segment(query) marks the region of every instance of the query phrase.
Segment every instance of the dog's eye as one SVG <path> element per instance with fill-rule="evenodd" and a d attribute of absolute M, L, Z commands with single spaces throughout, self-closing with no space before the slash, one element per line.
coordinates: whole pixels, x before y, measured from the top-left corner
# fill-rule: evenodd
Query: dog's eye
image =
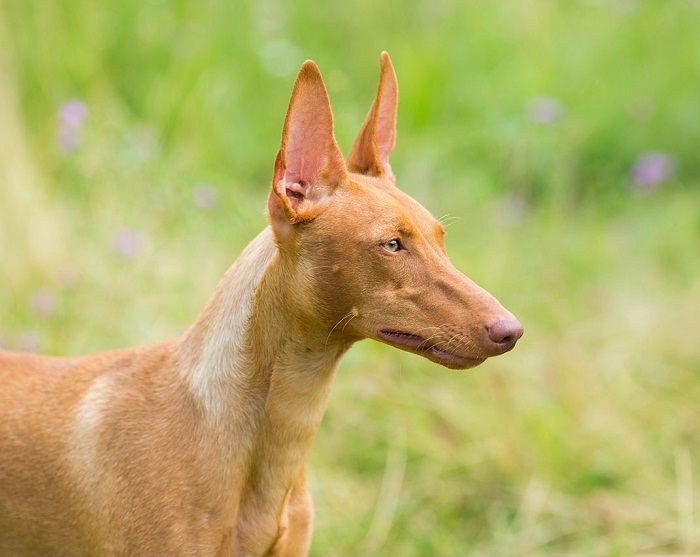
<path fill-rule="evenodd" d="M 398 251 L 401 249 L 401 245 L 399 240 L 397 239 L 392 239 L 392 240 L 385 242 L 382 247 L 388 251 L 393 253 Z"/>

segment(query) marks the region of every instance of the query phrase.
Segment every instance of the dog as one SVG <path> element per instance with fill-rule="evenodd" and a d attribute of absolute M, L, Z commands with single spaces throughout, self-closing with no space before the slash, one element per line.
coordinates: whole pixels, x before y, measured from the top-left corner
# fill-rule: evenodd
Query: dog
<path fill-rule="evenodd" d="M 512 349 L 523 333 L 523 325 L 494 298 L 452 266 L 443 246 L 443 227 L 423 206 L 397 188 L 388 157 L 394 146 L 398 86 L 389 55 L 383 52 L 377 94 L 346 161 L 335 142 L 331 108 L 321 75 L 313 61 L 304 62 L 296 79 L 284 124 L 267 205 L 269 225 L 241 252 L 192 326 L 182 336 L 157 344 L 67 359 L 0 351 L 0 556 L 300 556 L 309 553 L 313 510 L 305 479 L 307 453 L 326 407 L 333 374 L 342 355 L 358 340 L 370 338 L 413 353 L 449 368 L 465 370 Z"/>

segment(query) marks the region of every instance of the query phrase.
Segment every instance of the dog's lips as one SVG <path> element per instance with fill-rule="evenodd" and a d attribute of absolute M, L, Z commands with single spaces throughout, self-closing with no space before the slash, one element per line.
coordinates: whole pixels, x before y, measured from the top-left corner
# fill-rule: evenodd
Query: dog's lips
<path fill-rule="evenodd" d="M 377 332 L 379 339 L 389 344 L 402 349 L 407 350 L 427 358 L 446 367 L 454 369 L 466 369 L 474 367 L 484 362 L 486 358 L 472 358 L 458 355 L 454 353 L 440 348 L 434 343 L 418 335 L 400 331 L 379 328 Z"/>

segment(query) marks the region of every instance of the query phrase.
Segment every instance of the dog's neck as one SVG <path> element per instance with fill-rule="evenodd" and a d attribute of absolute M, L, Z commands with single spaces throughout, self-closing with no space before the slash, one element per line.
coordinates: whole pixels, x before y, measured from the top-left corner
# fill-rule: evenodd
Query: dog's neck
<path fill-rule="evenodd" d="M 289 302 L 299 297 L 294 292 L 299 286 L 275 244 L 272 230 L 268 227 L 250 243 L 223 278 L 209 302 L 182 340 L 180 366 L 190 390 L 202 412 L 206 425 L 204 430 L 213 432 L 223 452 L 222 466 L 238 477 L 231 479 L 235 484 L 243 485 L 256 505 L 277 505 L 301 470 L 325 409 L 335 366 L 350 343 L 328 342 L 328 332 L 311 327 Z"/>
<path fill-rule="evenodd" d="M 193 395 L 208 421 L 213 422 L 223 421 L 231 418 L 230 413 L 235 407 L 246 408 L 260 405 L 261 388 L 253 388 L 252 382 L 261 379 L 249 366 L 249 352 L 246 341 L 251 324 L 255 294 L 265 272 L 277 255 L 271 232 L 269 228 L 258 235 L 245 249 L 223 277 L 206 305 L 184 337 L 181 348 L 181 370 Z"/>

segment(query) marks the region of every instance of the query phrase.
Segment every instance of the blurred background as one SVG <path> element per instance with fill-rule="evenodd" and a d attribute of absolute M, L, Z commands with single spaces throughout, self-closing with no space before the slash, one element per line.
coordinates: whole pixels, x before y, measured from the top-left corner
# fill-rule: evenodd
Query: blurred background
<path fill-rule="evenodd" d="M 381 50 L 391 54 L 400 83 L 398 141 L 391 160 L 400 187 L 426 205 L 436 217 L 449 216 L 447 247 L 455 265 L 499 298 L 525 325 L 526 334 L 515 350 L 472 371 L 458 373 L 371 341 L 360 342 L 345 358 L 337 375 L 328 410 L 312 449 L 309 480 L 317 511 L 313 556 L 691 555 L 700 553 L 700 8 L 698 0 L 486 1 L 349 0 L 345 2 L 90 0 L 1 0 L 0 13 L 0 344 L 6 348 L 69 356 L 161 340 L 185 331 L 239 251 L 265 226 L 264 209 L 284 115 L 295 75 L 303 59 L 315 59 L 323 72 L 334 109 L 338 142 L 346 154 L 375 94 Z"/>

